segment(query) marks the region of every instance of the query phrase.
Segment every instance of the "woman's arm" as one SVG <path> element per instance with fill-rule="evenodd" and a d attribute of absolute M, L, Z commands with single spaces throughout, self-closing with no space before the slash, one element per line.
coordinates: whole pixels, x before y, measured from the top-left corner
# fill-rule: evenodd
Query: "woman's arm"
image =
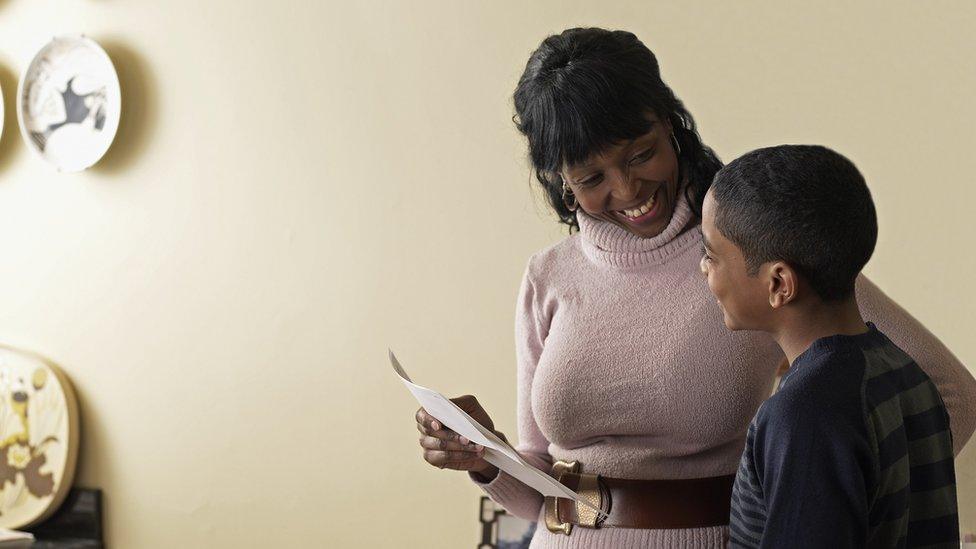
<path fill-rule="evenodd" d="M 953 437 L 954 454 L 958 455 L 976 428 L 976 380 L 963 364 L 941 342 L 918 321 L 887 296 L 863 275 L 857 279 L 856 296 L 864 319 L 873 323 L 897 345 L 913 358 L 938 387 L 950 417 L 950 425 Z"/>
<path fill-rule="evenodd" d="M 545 339 L 548 333 L 548 321 L 540 320 L 541 298 L 532 279 L 531 266 L 526 272 L 520 289 L 516 315 L 516 347 L 518 374 L 517 381 L 518 452 L 527 462 L 548 474 L 553 460 L 548 453 L 549 442 L 541 432 L 535 420 L 531 402 L 531 389 L 536 367 L 542 352 Z M 514 515 L 533 521 L 538 520 L 544 498 L 540 493 L 503 472 L 499 472 L 490 482 L 483 482 L 473 474 L 472 479 L 481 486 L 492 499 Z"/>

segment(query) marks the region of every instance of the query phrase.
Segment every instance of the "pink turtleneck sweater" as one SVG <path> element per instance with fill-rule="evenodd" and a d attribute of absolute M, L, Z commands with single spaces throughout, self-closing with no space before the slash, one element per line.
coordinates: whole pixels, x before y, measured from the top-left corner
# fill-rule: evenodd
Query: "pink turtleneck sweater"
<path fill-rule="evenodd" d="M 519 452 L 532 464 L 548 473 L 552 460 L 579 460 L 584 472 L 633 479 L 682 479 L 734 474 L 742 452 L 747 426 L 761 402 L 769 395 L 783 354 L 769 336 L 755 332 L 729 332 L 700 272 L 701 238 L 696 221 L 684 199 L 680 201 L 666 231 L 654 238 L 642 239 L 612 224 L 578 213 L 581 232 L 531 257 L 520 291 L 516 322 Z M 858 282 L 857 296 L 864 316 L 912 356 L 938 386 L 950 414 L 957 454 L 976 428 L 976 381 L 942 343 L 863 276 Z M 592 529 L 575 528 L 570 536 L 549 533 L 543 522 L 543 496 L 502 472 L 492 482 L 481 485 L 490 497 L 515 515 L 539 522 L 531 548 L 723 547 L 727 535 L 725 527 L 674 530 Z"/>

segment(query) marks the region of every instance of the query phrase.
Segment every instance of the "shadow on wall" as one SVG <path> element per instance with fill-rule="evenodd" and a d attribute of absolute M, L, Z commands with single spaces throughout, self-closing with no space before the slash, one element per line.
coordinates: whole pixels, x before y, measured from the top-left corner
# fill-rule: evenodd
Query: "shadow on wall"
<path fill-rule="evenodd" d="M 0 173 L 4 172 L 13 161 L 24 149 L 19 130 L 19 125 L 16 112 L 16 100 L 18 85 L 18 76 L 4 61 L 0 66 L 0 87 L 3 91 L 3 107 L 4 118 L 2 134 L 0 134 Z M 0 7 L 2 7 L 2 0 L 0 0 Z"/>
<path fill-rule="evenodd" d="M 97 393 L 89 399 L 88 386 L 82 379 L 72 379 L 72 384 L 78 404 L 79 414 L 82 424 L 79 450 L 74 481 L 75 486 L 93 488 L 104 490 L 102 494 L 102 524 L 100 525 L 101 535 L 108 535 L 107 523 L 113 501 L 110 486 L 111 471 L 115 470 L 112 461 L 115 449 L 111 447 L 105 426 L 106 424 L 94 403 L 98 402 Z M 98 463 L 92 460 L 97 455 Z M 109 546 L 109 539 L 105 544 Z"/>
<path fill-rule="evenodd" d="M 156 105 L 155 82 L 147 64 L 139 54 L 125 43 L 109 38 L 96 38 L 111 58 L 120 81 L 122 110 L 118 131 L 111 146 L 103 158 L 90 169 L 94 172 L 104 174 L 113 174 L 121 172 L 131 165 L 147 147 L 150 132 L 153 128 L 158 110 Z M 4 153 L 0 146 L 0 154 Z"/>

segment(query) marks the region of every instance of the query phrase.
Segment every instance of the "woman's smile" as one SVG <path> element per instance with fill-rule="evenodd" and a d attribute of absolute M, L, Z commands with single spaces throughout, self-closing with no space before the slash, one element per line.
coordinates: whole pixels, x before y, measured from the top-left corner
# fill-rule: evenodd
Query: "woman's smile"
<path fill-rule="evenodd" d="M 615 211 L 614 213 L 625 222 L 629 224 L 638 226 L 646 224 L 654 220 L 659 214 L 661 210 L 661 203 L 658 196 L 662 187 L 660 185 L 648 198 L 638 205 Z"/>
<path fill-rule="evenodd" d="M 621 227 L 632 233 L 644 238 L 654 237 L 663 232 L 670 222 L 676 200 L 677 185 L 674 179 L 649 177 L 636 184 L 641 188 L 622 203 L 616 198 L 608 198 L 613 204 L 606 204 L 603 210 L 591 214 Z M 581 204 L 586 211 L 589 200 L 581 200 Z"/>

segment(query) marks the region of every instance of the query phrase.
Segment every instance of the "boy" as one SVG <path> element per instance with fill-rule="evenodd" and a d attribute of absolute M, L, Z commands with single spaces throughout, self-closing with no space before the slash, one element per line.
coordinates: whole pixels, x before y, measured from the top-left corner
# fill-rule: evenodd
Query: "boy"
<path fill-rule="evenodd" d="M 765 330 L 775 338 L 791 363 L 778 392 L 763 404 L 752 421 L 733 490 L 730 531 L 732 547 L 873 547 L 960 546 L 952 446 L 948 416 L 936 387 L 915 362 L 861 316 L 854 296 L 855 280 L 873 252 L 877 236 L 875 208 L 863 177 L 847 158 L 820 146 L 780 146 L 752 151 L 720 170 L 704 200 L 702 230 L 705 247 L 701 268 L 731 330 Z"/>

